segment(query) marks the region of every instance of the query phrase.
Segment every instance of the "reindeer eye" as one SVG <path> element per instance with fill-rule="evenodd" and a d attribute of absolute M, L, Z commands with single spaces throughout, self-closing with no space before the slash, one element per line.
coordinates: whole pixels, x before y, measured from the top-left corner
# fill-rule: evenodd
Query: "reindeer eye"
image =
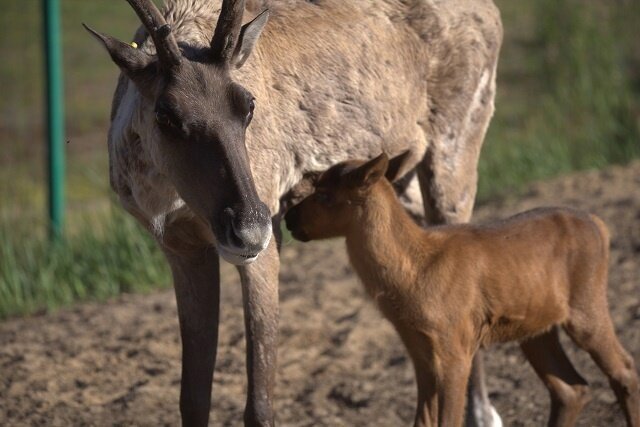
<path fill-rule="evenodd" d="M 165 112 L 159 109 L 157 109 L 155 115 L 156 121 L 159 125 L 164 126 L 171 126 L 171 127 L 175 126 L 170 116 Z"/>
<path fill-rule="evenodd" d="M 249 103 L 249 111 L 247 115 L 246 120 L 247 126 L 252 120 L 255 107 L 255 98 L 252 98 Z"/>

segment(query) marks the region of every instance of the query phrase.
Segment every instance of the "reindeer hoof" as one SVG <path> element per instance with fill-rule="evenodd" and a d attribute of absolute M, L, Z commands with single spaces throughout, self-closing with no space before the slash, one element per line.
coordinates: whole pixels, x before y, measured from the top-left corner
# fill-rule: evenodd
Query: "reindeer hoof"
<path fill-rule="evenodd" d="M 500 416 L 496 410 L 493 406 L 490 407 L 491 413 L 491 418 L 492 418 L 490 427 L 503 427 L 503 424 Z"/>

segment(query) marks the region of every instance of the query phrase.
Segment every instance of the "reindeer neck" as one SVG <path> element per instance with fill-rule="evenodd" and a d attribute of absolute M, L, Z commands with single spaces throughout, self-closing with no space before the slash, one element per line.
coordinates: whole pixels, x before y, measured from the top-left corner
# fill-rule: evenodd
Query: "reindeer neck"
<path fill-rule="evenodd" d="M 362 215 L 351 228 L 346 237 L 347 250 L 352 264 L 367 288 L 371 292 L 386 291 L 407 286 L 413 282 L 416 271 L 415 264 L 418 258 L 424 256 L 429 247 L 427 234 L 425 230 L 416 224 L 406 212 L 396 197 L 392 188 L 386 181 L 377 184 L 362 206 Z"/>

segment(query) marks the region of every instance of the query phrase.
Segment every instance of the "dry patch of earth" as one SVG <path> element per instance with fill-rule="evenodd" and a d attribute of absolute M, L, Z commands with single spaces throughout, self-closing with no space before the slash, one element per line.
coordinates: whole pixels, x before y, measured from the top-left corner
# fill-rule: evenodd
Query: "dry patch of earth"
<path fill-rule="evenodd" d="M 175 302 L 171 291 L 148 295 L 125 295 L 106 304 L 85 304 L 49 315 L 6 321 L 0 325 L 0 425 L 179 425 L 178 396 L 180 373 L 180 349 Z M 283 246 L 280 295 L 281 315 L 278 378 L 275 406 L 278 424 L 290 426 L 395 426 L 412 424 L 416 392 L 411 365 L 397 336 L 368 300 L 348 264 L 341 240 L 307 244 L 289 242 Z M 640 161 L 628 166 L 578 174 L 534 185 L 520 198 L 505 199 L 478 207 L 475 221 L 506 216 L 529 208 L 546 205 L 568 205 L 588 210 L 602 216 L 612 230 L 612 248 L 609 300 L 618 336 L 640 366 Z M 213 425 L 241 425 L 246 387 L 244 363 L 244 337 L 240 285 L 234 269 L 223 266 L 222 313 L 218 359 L 214 381 Z M 490 395 L 507 426 L 545 425 L 549 405 L 546 392 L 515 344 L 495 346 L 486 355 Z M 578 369 L 591 383 L 594 398 L 580 417 L 580 426 L 622 425 L 624 421 L 604 376 L 586 354 L 565 339 L 565 346 Z"/>

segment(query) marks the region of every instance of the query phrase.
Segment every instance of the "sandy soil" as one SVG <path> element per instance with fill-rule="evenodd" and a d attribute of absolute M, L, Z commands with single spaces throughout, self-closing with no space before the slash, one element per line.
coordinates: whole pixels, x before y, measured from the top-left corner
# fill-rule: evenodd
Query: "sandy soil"
<path fill-rule="evenodd" d="M 171 291 L 149 295 L 127 295 L 103 305 L 88 304 L 44 316 L 11 320 L 0 324 L 0 425 L 178 425 L 178 399 L 180 350 L 175 303 Z M 398 339 L 370 302 L 347 264 L 342 241 L 306 244 L 289 243 L 284 246 L 281 279 L 281 318 L 278 381 L 275 405 L 280 426 L 389 426 L 410 425 L 413 418 L 415 390 L 412 368 Z M 476 220 L 504 216 L 535 206 L 559 204 L 585 208 L 603 217 L 613 232 L 609 296 L 613 317 L 620 339 L 640 366 L 640 161 L 629 166 L 580 174 L 534 185 L 521 197 L 494 202 L 477 208 Z M 244 339 L 240 287 L 235 271 L 225 264 L 219 352 L 214 384 L 213 425 L 240 425 L 246 388 L 244 372 Z M 544 425 L 549 404 L 545 390 L 514 344 L 493 347 L 486 355 L 491 397 L 508 426 Z M 594 398 L 580 418 L 580 426 L 622 426 L 623 419 L 605 378 L 592 361 L 564 337 L 571 358 L 592 386 Z"/>

